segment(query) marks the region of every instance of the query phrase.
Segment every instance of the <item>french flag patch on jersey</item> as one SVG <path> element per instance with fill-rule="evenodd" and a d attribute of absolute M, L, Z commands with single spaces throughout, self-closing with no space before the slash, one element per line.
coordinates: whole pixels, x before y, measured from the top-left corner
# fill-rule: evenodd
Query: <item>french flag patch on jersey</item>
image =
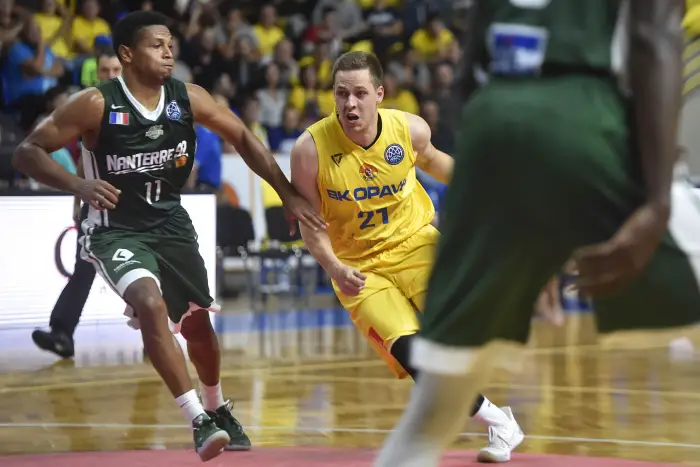
<path fill-rule="evenodd" d="M 129 114 L 120 112 L 110 112 L 109 119 L 109 123 L 115 125 L 129 125 Z"/>

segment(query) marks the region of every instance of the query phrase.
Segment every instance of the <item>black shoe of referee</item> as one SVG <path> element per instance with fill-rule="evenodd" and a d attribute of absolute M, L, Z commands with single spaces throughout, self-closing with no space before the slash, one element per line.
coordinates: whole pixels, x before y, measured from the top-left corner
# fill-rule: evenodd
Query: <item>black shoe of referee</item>
<path fill-rule="evenodd" d="M 72 358 L 74 355 L 74 343 L 72 337 L 60 331 L 46 331 L 39 329 L 35 329 L 32 334 L 32 339 L 34 342 L 40 349 L 51 352 L 65 359 Z"/>

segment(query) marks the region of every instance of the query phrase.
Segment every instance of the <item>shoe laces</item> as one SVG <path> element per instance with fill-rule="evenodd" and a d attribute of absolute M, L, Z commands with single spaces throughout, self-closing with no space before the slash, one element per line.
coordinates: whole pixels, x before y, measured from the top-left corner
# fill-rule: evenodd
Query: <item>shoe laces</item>
<path fill-rule="evenodd" d="M 229 401 L 227 401 L 224 406 L 221 407 L 214 413 L 218 416 L 223 418 L 234 427 L 237 432 L 242 432 L 243 430 L 242 425 L 238 421 L 233 415 L 232 412 L 233 404 Z"/>

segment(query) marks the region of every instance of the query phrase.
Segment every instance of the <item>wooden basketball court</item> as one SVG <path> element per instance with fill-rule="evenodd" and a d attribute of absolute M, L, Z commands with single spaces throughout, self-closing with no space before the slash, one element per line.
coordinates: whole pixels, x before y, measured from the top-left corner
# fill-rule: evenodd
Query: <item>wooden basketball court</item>
<path fill-rule="evenodd" d="M 413 383 L 394 380 L 340 309 L 327 309 L 223 314 L 216 323 L 224 352 L 222 383 L 226 397 L 235 401 L 235 412 L 255 444 L 253 453 L 227 453 L 208 465 L 294 465 L 371 465 L 372 449 L 378 447 L 401 414 Z M 597 342 L 590 315 L 570 315 L 564 328 L 555 329 L 543 323 L 536 323 L 524 370 L 518 375 L 497 374 L 484 392 L 495 404 L 511 406 L 527 437 L 512 459 L 511 465 L 543 465 L 536 454 L 569 455 L 582 458 L 632 459 L 665 463 L 700 464 L 700 368 L 689 341 L 677 341 L 669 347 L 669 337 L 630 336 L 611 347 Z M 173 400 L 150 365 L 143 359 L 138 333 L 121 324 L 80 327 L 76 337 L 77 353 L 75 360 L 61 361 L 33 347 L 30 328 L 0 331 L 0 344 L 4 355 L 0 362 L 0 455 L 1 466 L 32 466 L 47 463 L 47 458 L 22 455 L 89 451 L 84 464 L 74 458 L 69 464 L 51 461 L 49 465 L 113 465 L 99 460 L 98 451 L 114 453 L 138 450 L 167 450 L 159 453 L 133 453 L 135 465 L 146 465 L 145 456 L 177 455 L 183 466 L 200 464 L 192 449 L 191 436 Z M 486 444 L 485 429 L 470 421 L 453 449 L 476 450 Z M 333 458 L 333 451 L 322 451 L 318 464 L 311 461 L 315 449 L 342 448 L 340 459 Z M 473 454 L 457 454 L 457 461 L 445 465 L 471 465 Z M 288 463 L 268 460 L 283 448 Z M 556 465 L 572 464 L 559 457 Z M 294 452 L 308 461 L 293 460 Z"/>

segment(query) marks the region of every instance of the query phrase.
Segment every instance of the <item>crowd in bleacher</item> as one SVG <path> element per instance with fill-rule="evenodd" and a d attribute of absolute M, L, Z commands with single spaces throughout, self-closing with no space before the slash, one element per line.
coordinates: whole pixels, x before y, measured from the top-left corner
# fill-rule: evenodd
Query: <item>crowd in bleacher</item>
<path fill-rule="evenodd" d="M 120 70 L 110 38 L 111 26 L 127 12 L 137 9 L 157 9 L 173 19 L 174 49 L 177 59 L 174 77 L 208 89 L 220 103 L 230 106 L 273 152 L 286 153 L 306 126 L 334 110 L 330 76 L 333 59 L 346 50 L 363 50 L 375 52 L 384 64 L 386 97 L 381 107 L 395 108 L 423 115 L 433 128 L 434 145 L 446 152 L 452 152 L 454 127 L 460 104 L 451 94 L 460 55 L 458 38 L 464 11 L 470 3 L 440 0 L 277 0 L 267 3 L 245 0 L 153 0 L 139 1 L 117 0 L 0 0 L 0 83 L 2 90 L 0 125 L 0 189 L 9 185 L 30 189 L 40 187 L 12 172 L 7 156 L 20 138 L 73 92 L 114 76 Z M 236 150 L 202 127 L 198 131 L 198 173 L 194 173 L 190 188 L 201 185 L 221 190 L 221 157 L 235 156 Z M 73 171 L 79 155 L 78 142 L 52 155 L 63 166 Z"/>

